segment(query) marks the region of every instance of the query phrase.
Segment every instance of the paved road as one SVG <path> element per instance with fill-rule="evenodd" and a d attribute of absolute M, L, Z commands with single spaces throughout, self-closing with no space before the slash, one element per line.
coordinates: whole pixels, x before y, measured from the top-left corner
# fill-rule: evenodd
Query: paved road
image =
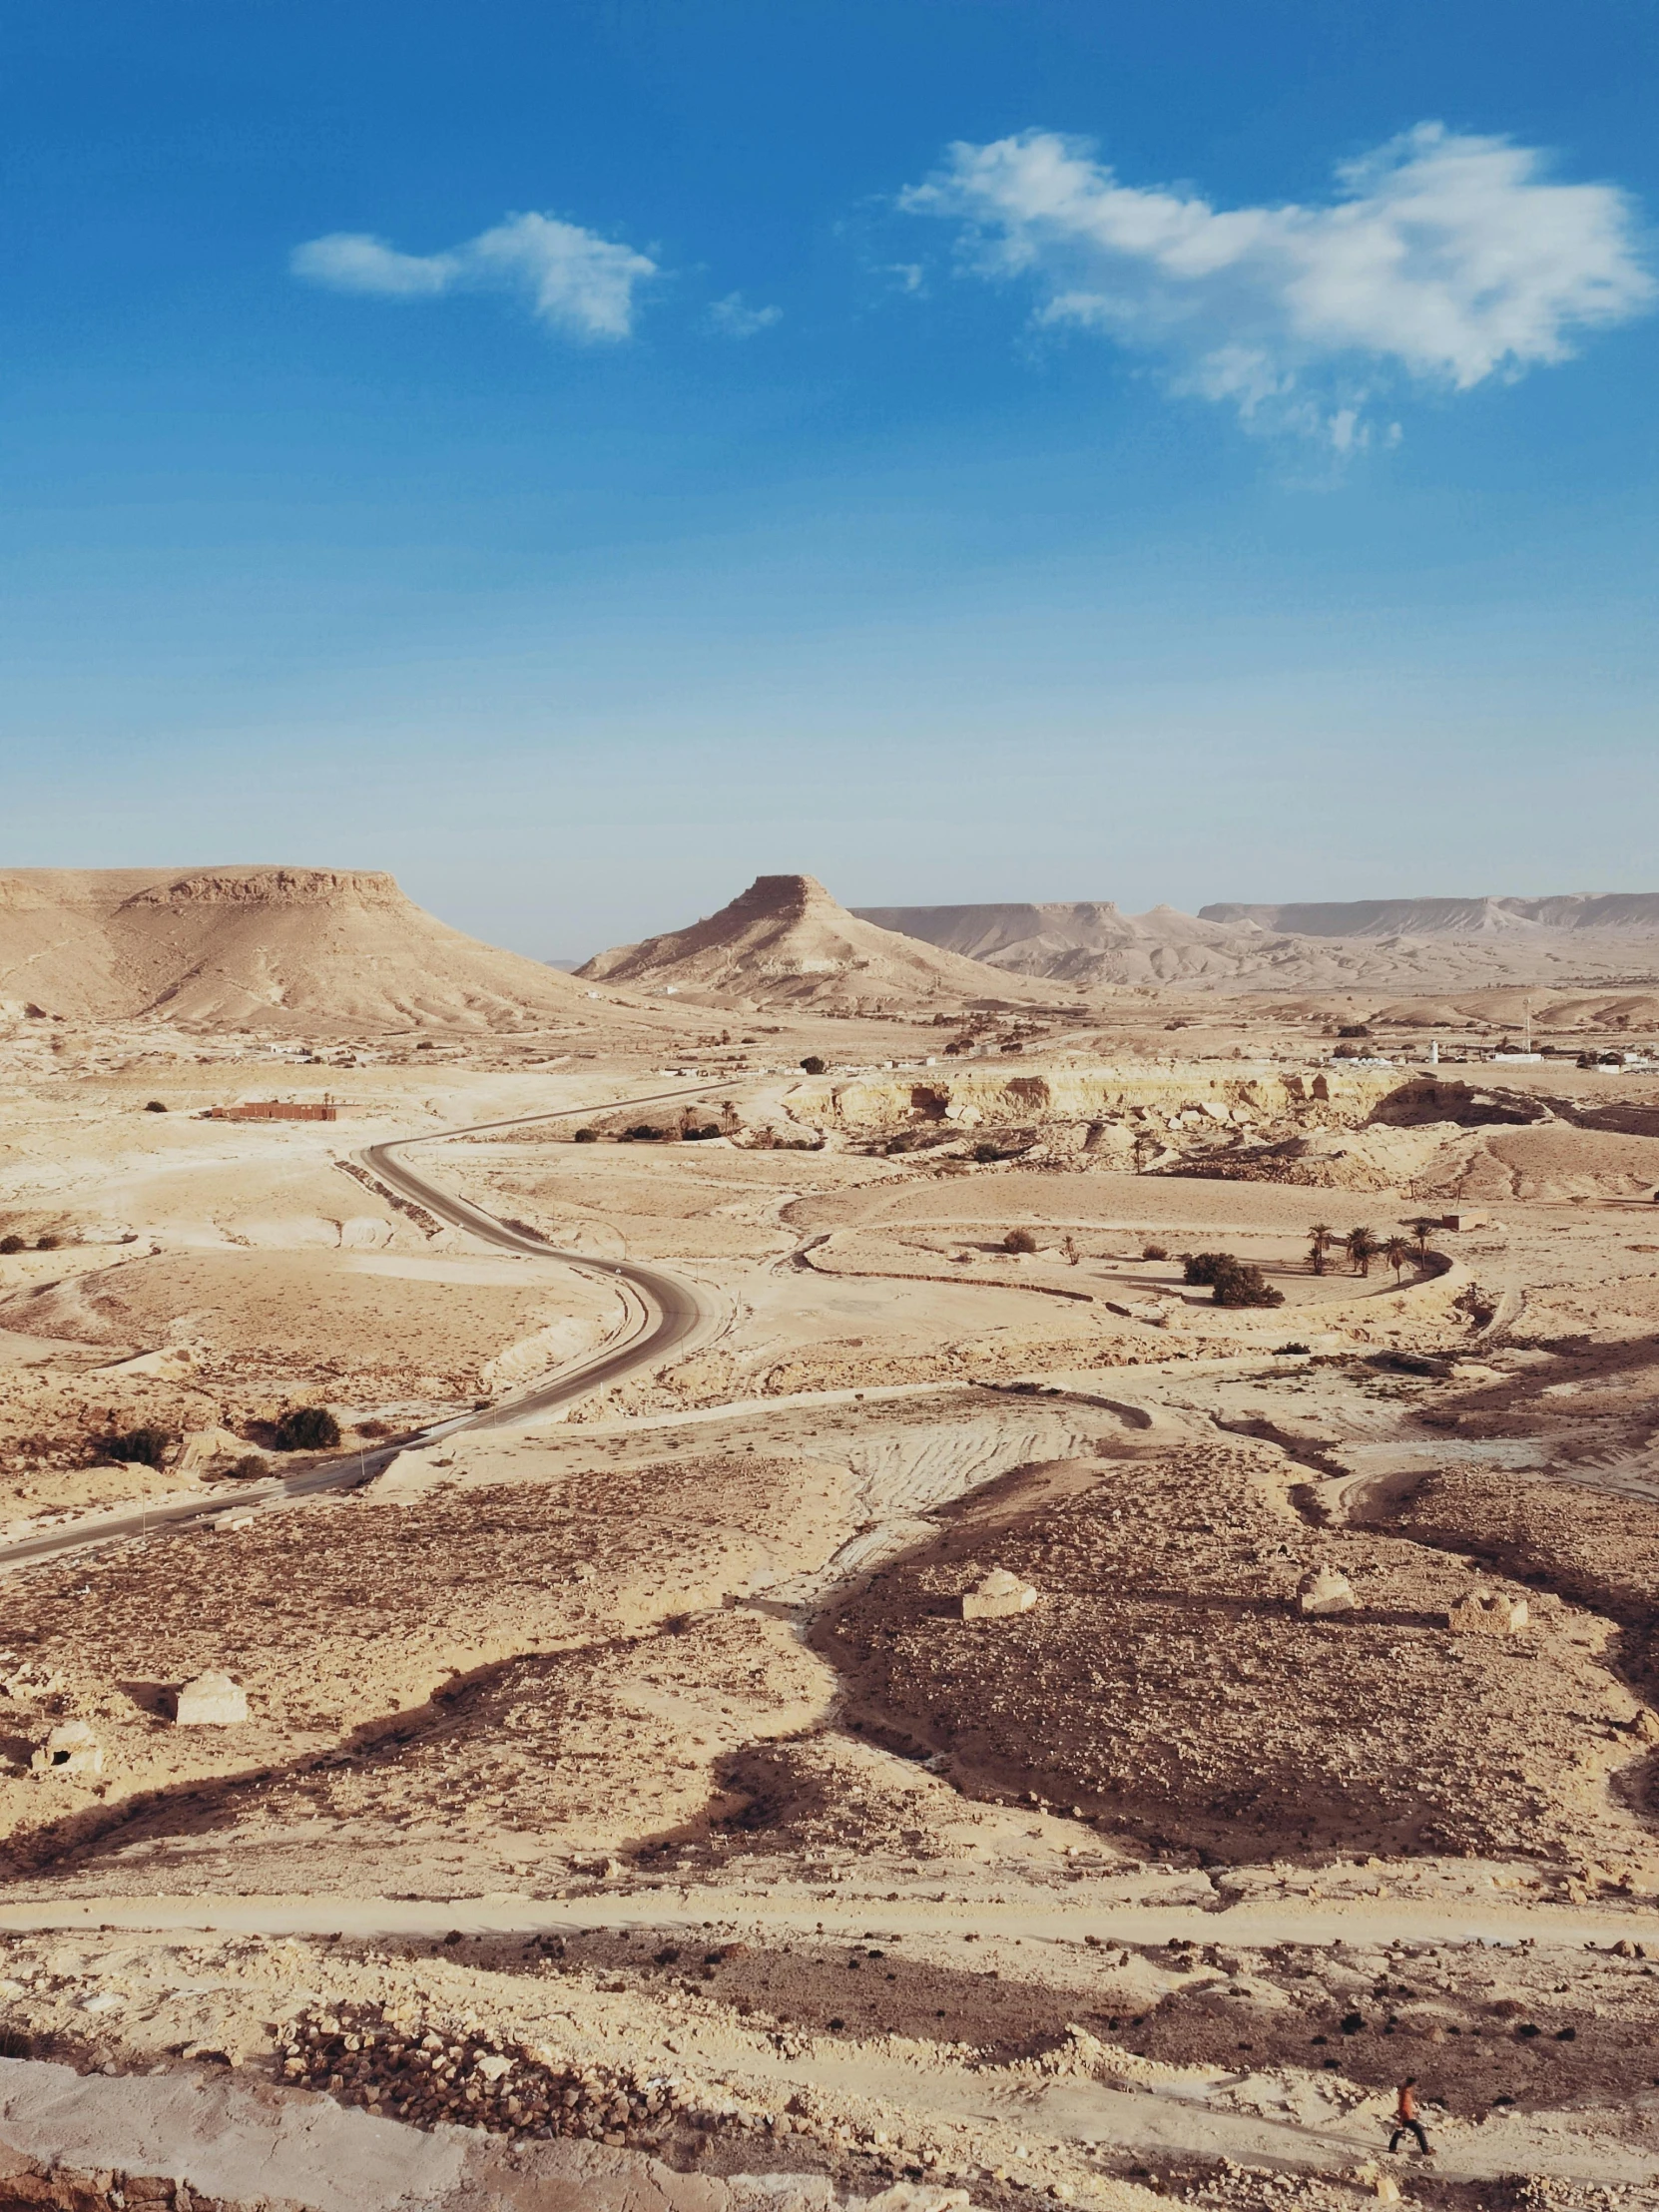
<path fill-rule="evenodd" d="M 565 1252 L 526 1231 L 515 1229 L 429 1180 L 395 1156 L 408 1148 L 535 1122 L 687 1100 L 730 1086 L 728 1081 L 604 1104 L 570 1107 L 367 1146 L 356 1158 L 362 1167 L 388 1187 L 483 1242 L 624 1284 L 637 1311 L 626 1337 L 537 1386 L 482 1410 L 436 1424 L 412 1440 L 423 1442 L 473 1429 L 508 1424 L 581 1395 L 643 1368 L 659 1365 L 715 1315 L 697 1287 L 659 1268 Z M 205 1500 L 199 1495 L 165 1499 L 94 1515 L 0 1547 L 0 1570 L 138 1536 L 169 1534 L 236 1512 L 358 1486 L 379 1471 L 408 1439 L 269 1481 L 245 1483 Z"/>

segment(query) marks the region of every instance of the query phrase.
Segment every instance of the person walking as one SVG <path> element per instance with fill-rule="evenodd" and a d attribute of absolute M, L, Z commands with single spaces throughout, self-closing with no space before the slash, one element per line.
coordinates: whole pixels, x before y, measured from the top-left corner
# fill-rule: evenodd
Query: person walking
<path fill-rule="evenodd" d="M 1396 2122 L 1388 2144 L 1389 2153 L 1394 2153 L 1402 2136 L 1408 2133 L 1415 2135 L 1421 2154 L 1426 2157 L 1435 2155 L 1428 2143 L 1420 2118 L 1414 2092 L 1416 2077 L 1408 2077 L 1398 2087 L 1396 2099 Z"/>

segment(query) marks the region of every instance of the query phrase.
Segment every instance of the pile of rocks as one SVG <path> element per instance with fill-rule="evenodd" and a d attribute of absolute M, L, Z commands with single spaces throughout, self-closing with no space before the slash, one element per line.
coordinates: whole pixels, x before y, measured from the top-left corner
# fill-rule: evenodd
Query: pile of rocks
<path fill-rule="evenodd" d="M 405 2012 L 393 2014 L 376 2002 L 303 2012 L 290 2024 L 282 2069 L 287 2080 L 424 2128 L 444 2120 L 532 2138 L 583 2137 L 615 2145 L 660 2143 L 680 2121 L 706 2126 L 743 2116 L 702 2111 L 683 2085 L 661 2075 L 645 2076 L 629 2066 L 582 2063 L 546 2045 L 530 2045 L 467 2023 Z"/>

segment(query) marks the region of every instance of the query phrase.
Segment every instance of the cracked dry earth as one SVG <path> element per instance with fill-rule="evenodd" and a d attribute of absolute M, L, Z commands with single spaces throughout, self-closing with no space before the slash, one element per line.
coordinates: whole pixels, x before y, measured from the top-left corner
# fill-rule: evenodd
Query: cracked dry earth
<path fill-rule="evenodd" d="M 912 1198 L 929 1222 L 1084 1218 L 1107 1297 L 1150 1239 L 1288 1241 L 1315 1193 L 1207 1185 L 993 1167 L 970 1179 L 971 1208 L 909 1166 L 846 1160 L 801 1211 L 798 1165 L 709 1153 L 677 1196 L 670 1158 L 620 1168 L 655 1257 L 718 1264 L 742 1295 L 693 1391 L 629 1383 L 567 1420 L 534 1420 L 408 1447 L 364 1490 L 14 1570 L 4 1582 L 0 2094 L 0 2204 L 635 2205 L 689 2212 L 1144 2205 L 1577 2207 L 1659 2203 L 1659 1854 L 1655 1848 L 1655 1370 L 1645 1229 L 1595 1137 L 1581 1190 L 1498 1200 L 1447 1256 L 1510 1303 L 1488 1331 L 1431 1292 L 1376 1284 L 1316 1357 L 1281 1355 L 1294 1314 L 1171 1338 L 1120 1316 L 1052 1324 L 1019 1279 L 957 1293 L 898 1278 L 824 1287 L 792 1255 L 818 1216 Z M 243 1726 L 179 1729 L 170 1693 L 205 1668 L 230 1670 L 250 1693 Z M 97 1735 L 102 1772 L 39 1776 L 28 1754 L 68 1718 Z M 1007 1620 L 963 1620 L 962 1593 L 996 1567 L 1035 1585 L 1035 1606 Z M 1386 2151 L 1394 2085 L 1416 2075 L 1436 2158 Z M 1503 1636 L 1460 1626 L 1471 1590 L 1527 1599 L 1527 1625 Z M 957 1308 L 978 1298 L 983 1342 L 1037 1351 L 948 1364 Z M 1303 1618 L 1297 1584 L 1317 1567 L 1349 1578 L 1353 1609 Z M 540 1320 L 547 1289 L 504 1300 L 500 1336 Z M 888 1316 L 902 1310 L 908 1367 L 882 1368 Z M 495 1170 L 481 1147 L 465 1171 L 485 1204 Z M 788 1301 L 868 1298 L 861 1315 Z M 461 1297 L 484 1359 L 486 1307 Z M 1566 1128 L 1546 1164 L 1576 1175 Z M 1366 1191 L 1372 1219 L 1415 1209 Z"/>

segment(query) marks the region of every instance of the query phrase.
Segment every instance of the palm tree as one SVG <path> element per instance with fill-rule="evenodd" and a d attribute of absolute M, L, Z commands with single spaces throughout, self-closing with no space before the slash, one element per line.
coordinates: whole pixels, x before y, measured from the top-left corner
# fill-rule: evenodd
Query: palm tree
<path fill-rule="evenodd" d="M 1311 1226 L 1309 1233 L 1311 1241 L 1309 1258 L 1312 1272 L 1317 1276 L 1322 1276 L 1326 1271 L 1326 1255 L 1334 1239 L 1334 1232 L 1330 1225 L 1320 1222 Z"/>
<path fill-rule="evenodd" d="M 1355 1273 L 1364 1277 L 1369 1277 L 1370 1265 L 1378 1250 L 1375 1237 L 1369 1227 L 1358 1226 L 1349 1232 L 1343 1243 Z"/>
<path fill-rule="evenodd" d="M 1382 1248 L 1382 1256 L 1393 1270 L 1397 1281 L 1401 1271 L 1411 1258 L 1411 1248 L 1403 1238 L 1396 1234 L 1388 1238 Z"/>
<path fill-rule="evenodd" d="M 1416 1241 L 1419 1261 L 1425 1264 L 1428 1256 L 1428 1238 L 1439 1225 L 1437 1219 L 1430 1217 L 1416 1217 L 1409 1225 Z"/>

